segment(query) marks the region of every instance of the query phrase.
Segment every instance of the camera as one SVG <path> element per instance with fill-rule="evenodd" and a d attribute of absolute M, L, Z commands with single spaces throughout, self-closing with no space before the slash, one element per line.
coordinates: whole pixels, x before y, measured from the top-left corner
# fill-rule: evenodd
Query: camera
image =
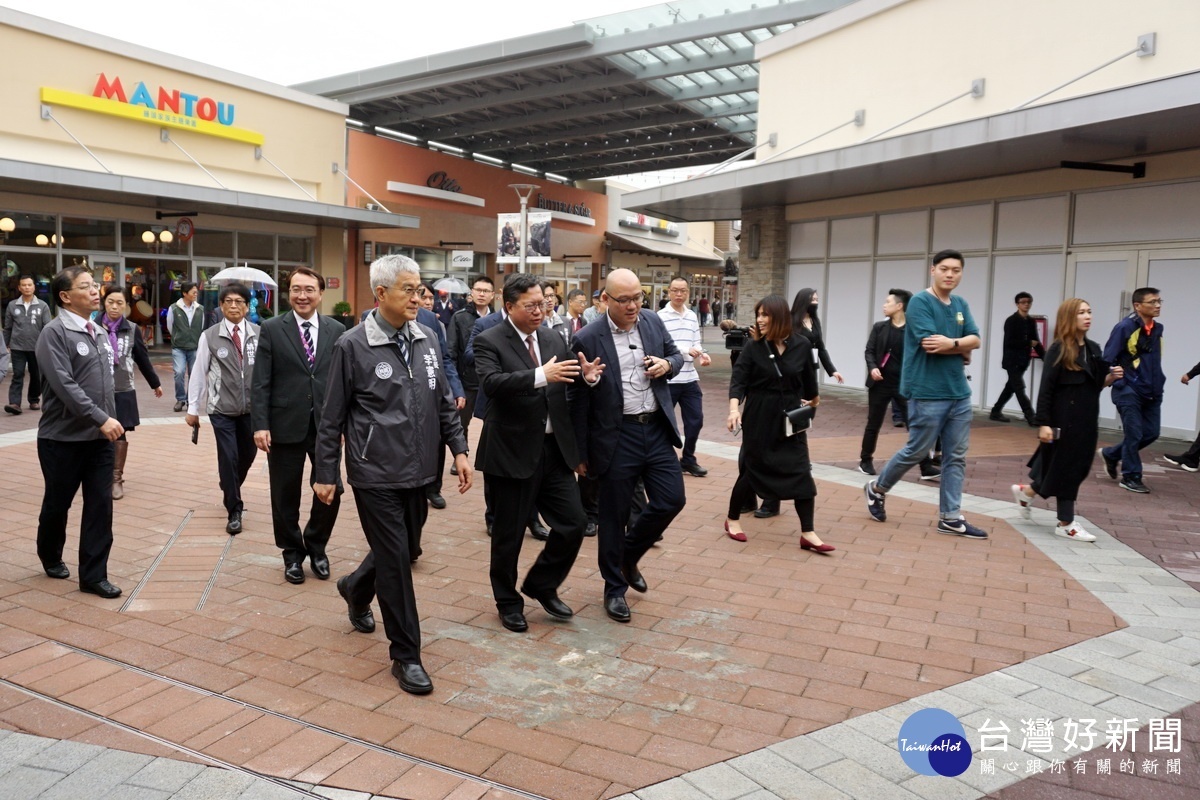
<path fill-rule="evenodd" d="M 726 320 L 721 323 L 721 327 L 723 331 L 725 349 L 733 351 L 737 351 L 743 349 L 750 339 L 750 327 L 738 327 L 730 320 Z"/>

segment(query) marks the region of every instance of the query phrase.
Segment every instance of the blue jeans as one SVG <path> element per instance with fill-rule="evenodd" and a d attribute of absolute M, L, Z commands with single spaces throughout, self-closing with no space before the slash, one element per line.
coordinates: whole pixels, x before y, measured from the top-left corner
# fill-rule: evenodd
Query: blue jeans
<path fill-rule="evenodd" d="M 942 519 L 955 519 L 959 517 L 965 469 L 965 458 L 969 444 L 972 408 L 969 397 L 958 400 L 908 400 L 909 439 L 905 446 L 892 457 L 881 471 L 875 482 L 877 488 L 886 491 L 896 484 L 909 470 L 926 458 L 940 435 L 943 458 L 941 470 L 939 511 Z"/>
<path fill-rule="evenodd" d="M 1116 406 L 1122 422 L 1124 437 L 1120 444 L 1103 448 L 1104 456 L 1110 460 L 1120 458 L 1122 477 L 1142 479 L 1142 466 L 1139 451 L 1156 441 L 1160 433 L 1161 411 L 1161 399 L 1153 400 L 1136 397 L 1124 398 Z"/>
<path fill-rule="evenodd" d="M 668 384 L 673 404 L 679 407 L 683 427 L 684 441 L 680 460 L 683 465 L 693 465 L 697 464 L 695 453 L 699 435 L 704 421 L 702 392 L 698 380 L 679 384 Z"/>
<path fill-rule="evenodd" d="M 185 350 L 172 348 L 172 360 L 174 375 L 175 399 L 180 402 L 187 402 L 188 398 L 187 384 L 196 358 L 196 350 Z"/>

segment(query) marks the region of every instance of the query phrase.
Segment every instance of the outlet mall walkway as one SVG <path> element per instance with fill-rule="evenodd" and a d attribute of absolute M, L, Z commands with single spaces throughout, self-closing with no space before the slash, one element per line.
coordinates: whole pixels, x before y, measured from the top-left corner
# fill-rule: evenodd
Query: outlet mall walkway
<path fill-rule="evenodd" d="M 622 626 L 605 617 L 593 540 L 588 540 L 561 594 L 577 615 L 563 624 L 528 606 L 529 633 L 511 634 L 500 626 L 490 594 L 480 486 L 430 515 L 415 575 L 432 696 L 406 696 L 389 673 L 385 637 L 354 633 L 332 581 L 287 585 L 271 532 L 265 457 L 247 479 L 245 533 L 225 535 L 210 432 L 192 448 L 182 416 L 139 386 L 144 425 L 131 435 L 125 498 L 117 503 L 110 578 L 126 592 L 109 602 L 43 576 L 33 547 L 42 484 L 36 456 L 36 411 L 0 420 L 0 798 L 409 798 L 422 800 L 642 798 L 646 800 L 817 798 L 1193 798 L 1200 790 L 1200 478 L 1160 461 L 1178 443 L 1158 443 L 1147 457 L 1148 496 L 1125 493 L 1096 466 L 1077 503 L 1096 544 L 1067 542 L 1052 535 L 1053 515 L 1040 503 L 1031 523 L 1017 516 L 1009 493 L 1035 443 L 1029 427 L 976 420 L 967 470 L 965 512 L 992 537 L 967 542 L 935 533 L 936 486 L 907 480 L 890 495 L 887 524 L 866 516 L 856 464 L 865 408 L 862 396 L 828 388 L 811 441 L 818 485 L 817 530 L 839 550 L 827 557 L 799 550 L 794 512 L 745 523 L 749 542 L 733 543 L 721 531 L 739 443 L 723 429 L 729 369 L 715 329 L 706 330 L 718 364 L 704 372 L 707 420 L 700 454 L 710 476 L 686 479 L 688 506 L 642 565 L 650 592 L 630 597 L 634 621 Z M 940 708 L 959 719 L 974 759 L 957 778 L 918 774 L 897 751 L 897 736 L 910 713 Z M 346 502 L 329 550 L 334 579 L 354 568 L 366 552 L 353 503 Z M 879 444 L 881 458 L 900 446 L 903 431 L 888 429 Z M 529 539 L 522 559 L 527 565 L 539 545 Z"/>

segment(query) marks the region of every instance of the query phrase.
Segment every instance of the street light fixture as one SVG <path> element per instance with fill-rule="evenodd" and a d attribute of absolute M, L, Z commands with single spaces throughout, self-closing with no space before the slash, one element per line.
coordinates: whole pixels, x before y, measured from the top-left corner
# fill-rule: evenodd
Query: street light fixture
<path fill-rule="evenodd" d="M 509 184 L 509 188 L 513 189 L 517 194 L 520 200 L 520 230 L 521 242 L 519 252 L 518 272 L 522 273 L 526 272 L 528 239 L 529 234 L 528 227 L 528 212 L 527 207 L 528 199 L 533 190 L 540 188 L 537 184 Z"/>

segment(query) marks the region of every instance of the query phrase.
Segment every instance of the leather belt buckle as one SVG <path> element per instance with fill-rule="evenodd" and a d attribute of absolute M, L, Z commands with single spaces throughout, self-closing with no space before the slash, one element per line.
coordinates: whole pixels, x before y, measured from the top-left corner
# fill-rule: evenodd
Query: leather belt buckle
<path fill-rule="evenodd" d="M 623 415 L 623 419 L 644 425 L 650 423 L 653 418 L 653 412 L 641 412 L 643 413 L 628 415 Z"/>

